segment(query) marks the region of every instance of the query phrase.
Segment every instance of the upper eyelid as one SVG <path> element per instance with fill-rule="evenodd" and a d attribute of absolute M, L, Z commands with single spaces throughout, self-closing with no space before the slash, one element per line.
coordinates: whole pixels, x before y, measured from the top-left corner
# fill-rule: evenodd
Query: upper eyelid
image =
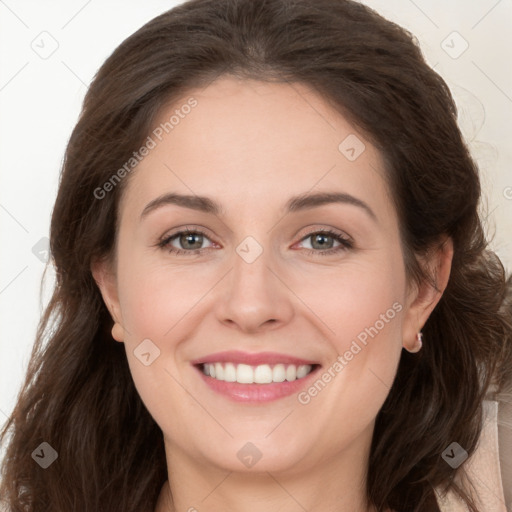
<path fill-rule="evenodd" d="M 353 238 L 347 233 L 345 231 L 334 228 L 312 228 L 309 230 L 299 239 L 302 240 L 305 238 L 314 234 L 321 233 L 326 233 L 331 236 L 338 236 L 349 241 L 353 241 Z"/>

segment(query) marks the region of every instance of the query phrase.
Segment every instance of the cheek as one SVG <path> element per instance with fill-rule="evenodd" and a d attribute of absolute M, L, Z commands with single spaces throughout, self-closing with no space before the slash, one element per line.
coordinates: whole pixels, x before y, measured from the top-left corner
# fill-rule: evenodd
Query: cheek
<path fill-rule="evenodd" d="M 119 258 L 118 265 L 119 296 L 125 331 L 124 343 L 131 374 L 141 399 L 159 424 L 165 424 L 168 432 L 179 428 L 179 420 L 166 424 L 169 417 L 169 411 L 174 409 L 173 404 L 179 403 L 181 409 L 191 407 L 190 398 L 178 383 L 182 380 L 176 362 L 181 359 L 181 340 L 193 335 L 193 330 L 199 325 L 199 321 L 194 321 L 194 315 L 201 305 L 200 300 L 214 285 L 217 280 L 216 276 L 201 270 L 190 271 L 160 264 L 156 265 L 135 255 L 129 258 Z M 142 356 L 149 352 L 149 356 Z"/>
<path fill-rule="evenodd" d="M 216 281 L 202 269 L 186 270 L 177 267 L 152 264 L 141 259 L 128 262 L 119 262 L 119 296 L 124 320 L 130 343 L 136 342 L 140 338 L 168 339 L 175 325 L 183 320 Z"/>
<path fill-rule="evenodd" d="M 305 390 L 301 403 L 321 407 L 328 415 L 342 419 L 348 431 L 356 432 L 375 417 L 387 395 L 394 379 L 402 348 L 402 322 L 404 310 L 404 293 L 405 275 L 400 255 L 390 254 L 379 263 L 359 264 L 344 268 L 342 272 L 334 273 L 322 281 L 329 285 L 321 287 L 322 280 L 314 286 L 302 287 L 302 295 L 307 298 L 308 306 L 322 321 L 325 326 L 325 345 L 332 355 L 331 364 L 323 369 L 319 377 L 321 381 L 314 389 Z M 352 412 L 347 418 L 347 410 Z"/>
<path fill-rule="evenodd" d="M 358 340 L 363 344 L 378 336 L 382 339 L 400 339 L 404 292 L 404 270 L 400 260 L 396 260 L 391 254 L 377 262 L 371 261 L 342 265 L 339 269 L 333 270 L 323 276 L 311 276 L 295 283 L 294 288 L 303 298 L 312 313 L 324 326 L 325 337 L 331 341 L 339 353 L 349 350 L 352 340 Z"/>
<path fill-rule="evenodd" d="M 119 293 L 125 331 L 124 345 L 133 381 L 139 395 L 151 415 L 164 432 L 173 436 L 189 435 L 190 425 L 183 423 L 182 418 L 198 414 L 186 392 L 180 385 L 181 378 L 175 364 L 182 329 L 187 323 L 187 314 L 201 295 L 188 286 L 184 274 L 170 270 L 163 270 L 144 263 L 138 264 L 134 258 L 129 262 L 120 262 L 118 269 L 119 283 Z M 174 415 L 177 405 L 179 403 L 180 415 Z"/>

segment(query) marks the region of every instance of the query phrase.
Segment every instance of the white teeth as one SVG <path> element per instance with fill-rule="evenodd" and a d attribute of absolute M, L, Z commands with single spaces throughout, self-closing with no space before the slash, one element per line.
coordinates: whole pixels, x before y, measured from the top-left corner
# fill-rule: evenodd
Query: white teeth
<path fill-rule="evenodd" d="M 215 366 L 215 378 L 222 380 L 224 379 L 224 369 L 221 363 L 216 363 Z"/>
<path fill-rule="evenodd" d="M 230 363 L 226 363 L 224 366 L 224 380 L 227 382 L 235 382 L 236 380 L 236 368 L 234 364 Z"/>
<path fill-rule="evenodd" d="M 284 364 L 278 364 L 273 368 L 272 373 L 272 378 L 273 382 L 282 382 L 287 379 L 286 378 L 286 370 Z"/>
<path fill-rule="evenodd" d="M 299 379 L 305 377 L 311 370 L 311 366 L 309 365 L 301 365 L 299 366 L 298 366 L 296 375 L 297 379 Z"/>
<path fill-rule="evenodd" d="M 243 384 L 265 384 L 275 382 L 294 381 L 302 378 L 309 374 L 312 370 L 312 365 L 293 365 L 277 364 L 273 366 L 266 364 L 255 366 L 251 366 L 246 364 L 218 363 L 211 363 L 203 364 L 203 374 L 219 380 L 229 382 L 237 382 Z"/>
<path fill-rule="evenodd" d="M 286 380 L 288 381 L 292 381 L 296 380 L 297 376 L 297 369 L 295 366 L 291 365 L 287 367 L 286 372 Z"/>
<path fill-rule="evenodd" d="M 254 372 L 251 367 L 251 366 L 243 364 L 238 364 L 236 371 L 236 380 L 238 383 L 249 384 L 254 382 Z"/>
<path fill-rule="evenodd" d="M 265 365 L 258 365 L 254 371 L 254 382 L 259 383 L 271 383 L 273 379 L 273 372 L 270 366 L 265 364 Z"/>

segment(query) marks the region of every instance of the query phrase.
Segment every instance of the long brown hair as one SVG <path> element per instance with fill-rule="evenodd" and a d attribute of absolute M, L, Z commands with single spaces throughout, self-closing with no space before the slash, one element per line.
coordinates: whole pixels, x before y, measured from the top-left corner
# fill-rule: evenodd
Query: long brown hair
<path fill-rule="evenodd" d="M 123 345 L 112 341 L 111 318 L 90 272 L 93 258 L 114 256 L 118 205 L 128 176 L 98 199 L 98 191 L 146 140 L 162 107 L 191 88 L 205 85 L 225 74 L 270 81 L 307 83 L 359 128 L 380 151 L 387 165 L 387 176 L 399 216 L 404 258 L 408 277 L 413 280 L 432 279 L 417 261 L 446 234 L 453 238 L 454 254 L 449 284 L 423 330 L 425 344 L 420 354 L 403 353 L 392 389 L 376 419 L 367 480 L 367 501 L 383 511 L 387 506 L 400 511 L 438 511 L 433 488 L 454 489 L 475 512 L 467 489 L 453 480 L 456 473 L 440 456 L 454 439 L 470 454 L 474 452 L 482 426 L 482 402 L 494 377 L 498 386 L 511 375 L 511 314 L 501 307 L 506 291 L 505 269 L 488 247 L 477 210 L 481 193 L 477 168 L 469 154 L 456 123 L 456 109 L 447 85 L 425 62 L 411 34 L 354 0 L 191 0 L 153 19 L 120 45 L 99 70 L 86 95 L 81 115 L 68 144 L 51 225 L 50 249 L 56 272 L 56 288 L 39 326 L 26 378 L 11 417 L 2 431 L 2 440 L 10 436 L 5 455 L 1 493 L 10 511 L 153 512 L 160 489 L 167 478 L 162 432 L 142 403 L 132 380 Z M 58 453 L 58 459 L 44 470 L 30 456 L 45 441 Z"/>

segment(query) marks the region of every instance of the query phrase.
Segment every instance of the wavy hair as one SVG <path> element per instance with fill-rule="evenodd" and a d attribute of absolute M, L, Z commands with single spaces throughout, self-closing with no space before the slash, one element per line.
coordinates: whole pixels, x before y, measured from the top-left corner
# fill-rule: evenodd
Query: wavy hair
<path fill-rule="evenodd" d="M 409 280 L 436 282 L 418 262 L 447 235 L 455 242 L 452 269 L 446 290 L 423 329 L 425 343 L 422 352 L 413 355 L 403 351 L 394 383 L 376 419 L 369 461 L 366 499 L 379 510 L 430 512 L 438 509 L 434 488 L 455 491 L 473 512 L 480 512 L 472 501 L 470 487 L 454 478 L 465 469 L 453 470 L 440 456 L 454 439 L 472 455 L 482 430 L 483 401 L 492 384 L 497 390 L 511 374 L 511 310 L 501 306 L 507 289 L 504 267 L 488 246 L 478 209 L 481 193 L 478 171 L 457 127 L 455 104 L 445 81 L 426 64 L 412 35 L 358 2 L 344 0 L 190 0 L 153 19 L 124 41 L 101 66 L 85 96 L 82 111 L 68 144 L 51 222 L 50 247 L 57 278 L 53 295 L 41 319 L 25 380 L 13 411 L 1 434 L 8 442 L 2 469 L 1 493 L 9 511 L 153 512 L 167 472 L 162 433 L 142 402 L 132 380 L 123 345 L 113 342 L 110 331 L 113 323 L 90 270 L 93 259 L 114 257 L 119 204 L 128 176 L 100 200 L 96 193 L 145 141 L 163 107 L 196 86 L 203 86 L 224 75 L 268 81 L 307 84 L 357 127 L 378 148 L 386 164 L 386 176 L 399 217 L 405 267 Z M 48 442 L 58 453 L 58 460 L 44 471 L 30 456 L 40 442 Z"/>

